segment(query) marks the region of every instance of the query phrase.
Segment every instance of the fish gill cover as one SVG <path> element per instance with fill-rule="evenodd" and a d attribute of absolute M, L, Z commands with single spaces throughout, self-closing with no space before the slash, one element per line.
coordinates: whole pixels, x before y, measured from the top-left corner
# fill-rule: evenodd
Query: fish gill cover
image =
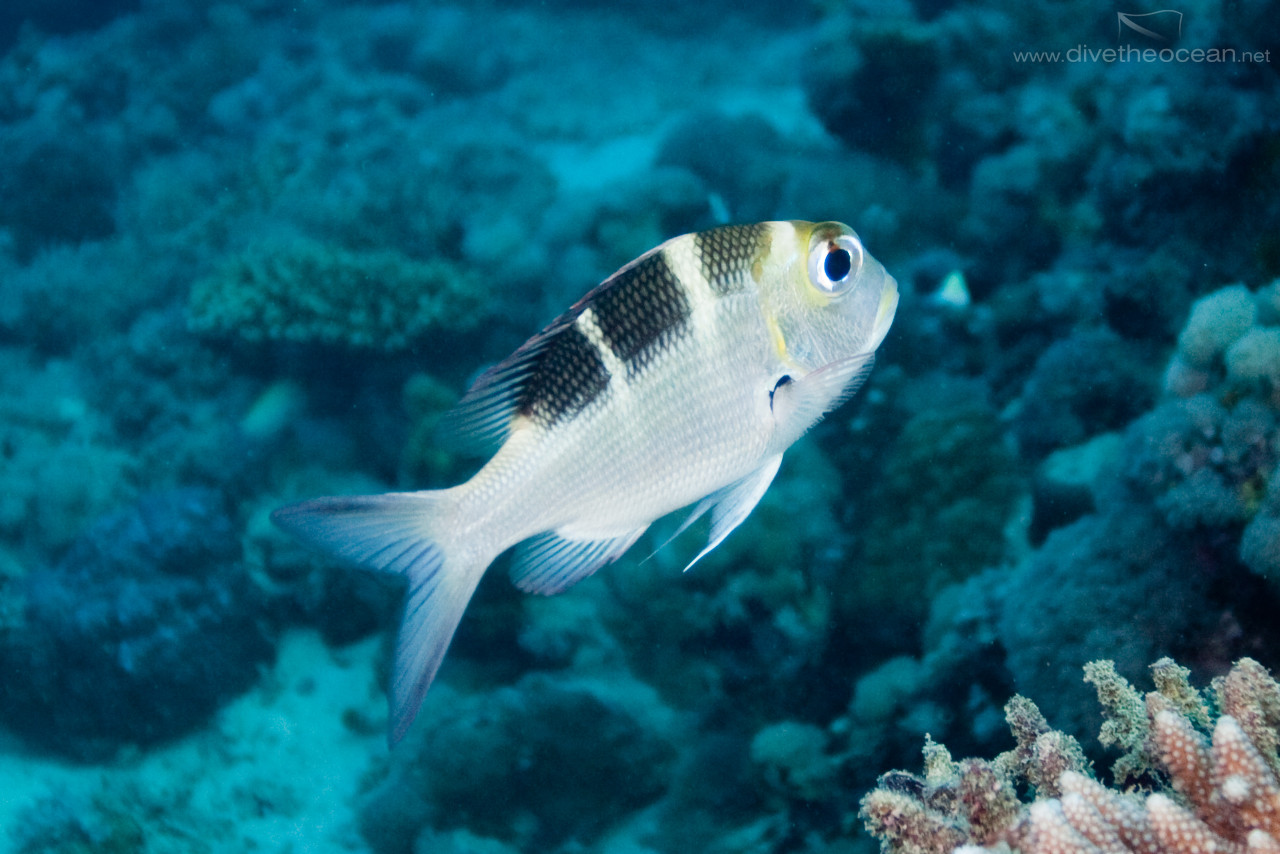
<path fill-rule="evenodd" d="M 1136 685 L 1150 662 L 1172 655 L 1204 686 L 1242 658 L 1277 667 L 1280 169 L 1274 0 L 1232 4 L 1108 9 L 1081 2 L 723 4 L 418 2 L 56 3 L 0 9 L 0 726 L 0 826 L 11 851 L 872 851 L 858 801 L 891 768 L 917 769 L 926 733 L 956 756 L 995 756 L 1013 746 L 1001 708 L 1014 693 L 1028 697 L 1106 773 L 1093 739 L 1103 719 L 1080 667 L 1104 658 Z M 684 540 L 552 598 L 520 596 L 499 579 L 482 584 L 420 723 L 394 755 L 385 753 L 387 630 L 401 591 L 379 578 L 316 561 L 269 527 L 269 509 L 301 496 L 439 487 L 465 479 L 475 463 L 431 437 L 469 381 L 619 266 L 670 237 L 723 223 L 793 218 L 846 220 L 901 285 L 899 315 L 862 394 L 798 444 L 748 523 L 686 575 L 679 572 L 697 548 Z M 650 550 L 674 533 L 678 519 L 650 535 Z"/>

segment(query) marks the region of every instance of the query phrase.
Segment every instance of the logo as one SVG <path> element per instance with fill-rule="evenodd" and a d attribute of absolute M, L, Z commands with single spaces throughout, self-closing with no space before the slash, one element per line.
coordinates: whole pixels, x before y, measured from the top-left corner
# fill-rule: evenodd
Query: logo
<path fill-rule="evenodd" d="M 1013 60 L 1018 63 L 1116 63 L 1271 64 L 1271 49 L 1257 50 L 1230 47 L 1182 47 L 1177 44 L 1182 35 L 1183 13 L 1172 8 L 1146 13 L 1117 13 L 1117 45 L 1094 49 L 1083 42 L 1065 50 L 1013 50 Z M 1102 16 L 1097 19 L 1099 25 L 1108 18 Z"/>
<path fill-rule="evenodd" d="M 1143 40 L 1148 40 L 1163 44 L 1171 44 L 1180 38 L 1183 15 L 1180 11 L 1166 9 L 1148 13 L 1133 13 L 1117 12 L 1117 39 L 1123 41 L 1127 35 L 1130 39 L 1140 35 Z"/>

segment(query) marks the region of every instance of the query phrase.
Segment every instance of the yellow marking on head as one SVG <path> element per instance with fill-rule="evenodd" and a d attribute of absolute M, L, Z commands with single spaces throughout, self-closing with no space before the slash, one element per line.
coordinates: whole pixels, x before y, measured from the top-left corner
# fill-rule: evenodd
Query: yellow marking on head
<path fill-rule="evenodd" d="M 767 313 L 765 319 L 772 343 L 779 358 L 783 362 L 787 362 L 787 346 L 785 338 L 780 325 L 774 315 Z"/>
<path fill-rule="evenodd" d="M 778 260 L 789 269 L 789 280 L 794 284 L 793 296 L 799 300 L 799 307 L 805 309 L 823 308 L 830 300 L 809 282 L 805 264 L 810 243 L 816 223 L 800 220 L 792 220 L 778 223 L 779 228 L 790 226 L 790 232 L 788 241 L 789 251 L 785 257 Z"/>
<path fill-rule="evenodd" d="M 886 328 L 892 319 L 898 303 L 898 293 L 895 287 L 886 287 L 883 291 L 878 306 L 873 328 L 878 331 Z"/>
<path fill-rule="evenodd" d="M 751 263 L 751 274 L 755 282 L 759 284 L 763 278 L 765 260 L 771 255 L 773 235 L 770 228 L 761 229 L 759 243 Z"/>

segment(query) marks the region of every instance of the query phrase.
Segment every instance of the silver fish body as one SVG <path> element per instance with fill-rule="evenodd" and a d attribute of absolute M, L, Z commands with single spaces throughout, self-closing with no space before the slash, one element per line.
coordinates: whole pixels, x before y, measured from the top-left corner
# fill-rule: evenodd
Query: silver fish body
<path fill-rule="evenodd" d="M 397 743 L 412 722 L 482 573 L 499 554 L 519 544 L 512 578 L 522 590 L 547 594 L 559 592 L 621 556 L 657 518 L 697 502 L 685 525 L 709 511 L 712 535 L 696 562 L 748 516 L 771 482 L 786 449 L 828 411 L 849 397 L 865 377 L 897 309 L 897 284 L 846 225 L 796 221 L 734 226 L 673 238 L 622 268 L 503 362 L 481 377 L 447 420 L 452 430 L 497 446 L 494 455 L 470 481 L 445 490 L 317 499 L 279 509 L 274 522 L 303 541 L 363 566 L 407 575 L 410 584 L 394 667 L 390 740 Z"/>

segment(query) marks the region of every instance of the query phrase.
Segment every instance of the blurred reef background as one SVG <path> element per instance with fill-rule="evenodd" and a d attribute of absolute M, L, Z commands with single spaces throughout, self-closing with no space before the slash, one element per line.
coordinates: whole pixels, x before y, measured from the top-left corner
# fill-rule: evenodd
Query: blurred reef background
<path fill-rule="evenodd" d="M 919 769 L 926 733 L 957 756 L 994 756 L 1015 747 L 1001 709 L 1014 692 L 1033 698 L 1050 726 L 1079 740 L 1101 778 L 1115 757 L 1096 742 L 1102 715 L 1081 666 L 1099 658 L 1142 685 L 1150 662 L 1171 655 L 1203 685 L 1245 657 L 1275 670 L 1280 655 L 1280 2 L 1180 3 L 1177 29 L 1144 36 L 1095 3 L 818 0 L 454 2 L 8 0 L 0 11 L 0 838 L 3 852 L 282 852 L 644 854 L 654 852 L 870 854 L 858 800 L 890 768 Z M 614 269 L 668 237 L 724 223 L 789 218 L 845 220 L 901 283 L 903 301 L 870 383 L 790 453 L 777 482 L 744 527 L 685 576 L 696 533 L 639 562 L 676 528 L 662 524 L 623 561 L 555 599 L 519 595 L 498 563 L 481 586 L 414 732 L 389 755 L 383 684 L 400 591 L 390 582 L 319 561 L 271 528 L 266 513 L 292 498 L 454 484 L 478 465 L 432 443 L 433 426 L 473 379 Z"/>

